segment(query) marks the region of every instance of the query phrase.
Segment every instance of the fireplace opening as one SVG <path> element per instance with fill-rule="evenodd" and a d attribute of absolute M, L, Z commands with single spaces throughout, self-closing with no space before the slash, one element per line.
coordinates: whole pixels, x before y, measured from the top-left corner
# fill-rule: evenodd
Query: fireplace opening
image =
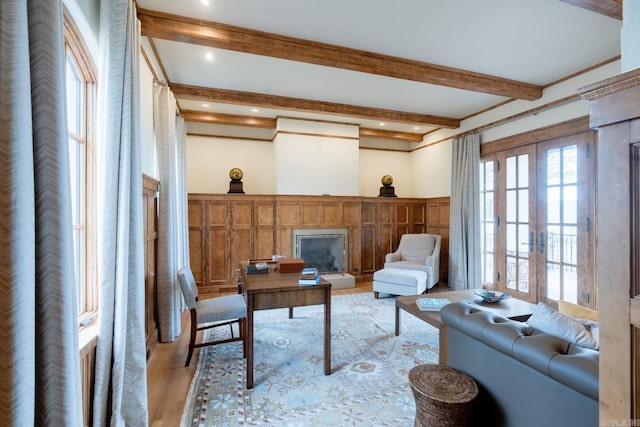
<path fill-rule="evenodd" d="M 343 273 L 347 271 L 347 243 L 348 229 L 295 229 L 293 232 L 293 237 L 294 257 L 304 259 L 306 267 L 316 267 L 320 273 Z"/>

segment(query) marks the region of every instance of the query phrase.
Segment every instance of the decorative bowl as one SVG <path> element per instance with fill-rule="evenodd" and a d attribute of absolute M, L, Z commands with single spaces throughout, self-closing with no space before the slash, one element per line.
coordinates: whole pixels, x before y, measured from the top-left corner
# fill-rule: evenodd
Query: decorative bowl
<path fill-rule="evenodd" d="M 483 290 L 479 290 L 474 293 L 481 297 L 485 303 L 495 303 L 504 299 L 510 298 L 509 294 L 503 292 Z"/>

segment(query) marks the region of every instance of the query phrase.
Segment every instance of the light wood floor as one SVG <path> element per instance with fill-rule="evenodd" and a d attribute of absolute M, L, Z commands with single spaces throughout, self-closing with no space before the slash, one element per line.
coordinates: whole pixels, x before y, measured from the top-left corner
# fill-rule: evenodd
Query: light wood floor
<path fill-rule="evenodd" d="M 190 366 L 185 369 L 184 365 L 188 351 L 190 321 L 188 312 L 182 312 L 182 334 L 172 343 L 160 343 L 153 352 L 147 363 L 148 387 L 149 425 L 153 427 L 174 427 L 179 425 L 187 394 L 193 377 L 199 354 L 199 350 L 195 349 Z M 372 282 L 356 282 L 356 288 L 332 290 L 332 295 L 346 294 L 364 292 L 372 292 Z"/>

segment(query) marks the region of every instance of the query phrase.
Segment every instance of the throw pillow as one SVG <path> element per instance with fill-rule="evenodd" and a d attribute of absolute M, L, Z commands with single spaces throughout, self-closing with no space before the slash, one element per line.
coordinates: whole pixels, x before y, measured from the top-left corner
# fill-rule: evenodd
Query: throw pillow
<path fill-rule="evenodd" d="M 589 308 L 565 301 L 559 300 L 558 303 L 558 311 L 563 314 L 576 319 L 586 319 L 591 320 L 595 322 L 599 322 L 599 313 L 596 311 Z"/>
<path fill-rule="evenodd" d="M 578 346 L 595 350 L 599 350 L 599 326 L 597 322 L 587 320 L 575 319 L 559 312 L 544 303 L 540 302 L 527 322 L 531 327 L 539 331 L 562 338 Z"/>

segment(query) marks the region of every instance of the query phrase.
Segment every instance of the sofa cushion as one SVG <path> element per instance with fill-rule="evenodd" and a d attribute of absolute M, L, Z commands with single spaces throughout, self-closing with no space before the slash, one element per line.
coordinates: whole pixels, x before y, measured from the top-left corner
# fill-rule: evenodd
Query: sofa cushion
<path fill-rule="evenodd" d="M 566 301 L 558 300 L 558 311 L 563 314 L 576 319 L 581 319 L 590 320 L 594 322 L 599 322 L 599 314 L 597 311 L 572 303 Z"/>
<path fill-rule="evenodd" d="M 435 240 L 433 236 L 421 234 L 415 235 L 410 234 L 402 236 L 403 242 L 402 241 L 400 250 L 402 254 L 402 260 L 419 263 L 424 265 L 426 258 L 432 254 L 435 246 Z"/>
<path fill-rule="evenodd" d="M 565 315 L 555 310 L 544 303 L 540 302 L 527 322 L 531 327 L 542 332 L 562 338 L 577 346 L 597 350 L 599 349 L 599 326 L 597 322 L 587 321 L 581 321 Z"/>

